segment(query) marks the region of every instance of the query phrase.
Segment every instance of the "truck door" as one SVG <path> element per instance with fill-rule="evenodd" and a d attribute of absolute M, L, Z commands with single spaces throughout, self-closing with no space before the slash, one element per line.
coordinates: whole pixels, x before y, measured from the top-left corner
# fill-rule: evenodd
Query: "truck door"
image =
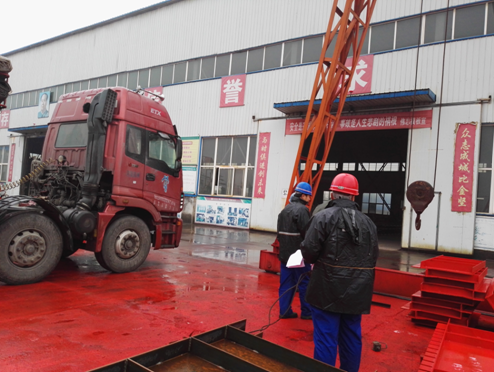
<path fill-rule="evenodd" d="M 163 212 L 179 212 L 180 208 L 182 188 L 181 173 L 180 151 L 181 147 L 179 137 L 160 132 L 156 132 L 146 131 L 147 139 L 147 150 L 143 194 L 145 199 L 152 203 L 159 210 Z"/>
<path fill-rule="evenodd" d="M 122 188 L 122 192 L 137 197 L 142 198 L 143 183 L 145 168 L 145 146 L 146 134 L 144 129 L 134 126 L 128 124 L 126 128 L 125 155 L 122 162 L 122 174 L 120 178 L 120 183 Z"/>

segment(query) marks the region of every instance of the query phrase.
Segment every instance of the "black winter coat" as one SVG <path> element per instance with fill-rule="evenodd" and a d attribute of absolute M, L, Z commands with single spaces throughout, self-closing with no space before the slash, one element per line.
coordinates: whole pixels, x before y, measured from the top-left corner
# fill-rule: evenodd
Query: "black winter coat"
<path fill-rule="evenodd" d="M 298 250 L 303 239 L 306 228 L 310 219 L 310 214 L 309 210 L 306 206 L 307 203 L 296 196 L 292 196 L 291 201 L 280 213 L 278 216 L 277 227 L 277 238 L 280 245 L 279 250 L 279 258 L 282 263 L 286 264 L 290 256 Z"/>
<path fill-rule="evenodd" d="M 306 294 L 306 301 L 317 308 L 330 312 L 350 314 L 369 314 L 372 299 L 374 279 L 374 270 L 379 252 L 376 226 L 368 217 L 359 211 L 356 203 L 346 199 L 337 199 L 330 202 L 327 208 L 312 217 L 304 239 L 301 245 L 301 249 L 305 262 L 314 264 L 309 285 Z"/>

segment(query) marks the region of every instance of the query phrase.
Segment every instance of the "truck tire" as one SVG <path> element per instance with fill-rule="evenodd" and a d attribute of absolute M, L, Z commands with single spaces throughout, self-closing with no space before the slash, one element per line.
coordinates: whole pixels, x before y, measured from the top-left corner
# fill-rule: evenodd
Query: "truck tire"
<path fill-rule="evenodd" d="M 27 213 L 14 216 L 0 226 L 0 280 L 11 285 L 16 285 L 34 283 L 40 281 L 52 272 L 60 260 L 63 248 L 63 243 L 62 236 L 58 228 L 52 220 L 46 216 L 35 213 Z"/>
<path fill-rule="evenodd" d="M 102 245 L 101 252 L 95 254 L 96 258 L 101 266 L 115 273 L 124 273 L 133 271 L 140 267 L 146 259 L 149 253 L 151 245 L 151 238 L 149 228 L 140 218 L 134 216 L 126 215 L 119 218 L 110 224 L 106 230 Z"/>

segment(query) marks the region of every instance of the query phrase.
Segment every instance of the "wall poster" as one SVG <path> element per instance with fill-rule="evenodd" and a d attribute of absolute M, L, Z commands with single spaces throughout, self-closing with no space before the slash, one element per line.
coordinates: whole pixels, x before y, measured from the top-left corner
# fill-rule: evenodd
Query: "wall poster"
<path fill-rule="evenodd" d="M 235 199 L 219 198 L 198 196 L 196 202 L 196 211 L 195 222 L 212 225 L 248 229 L 250 225 L 251 199 Z"/>

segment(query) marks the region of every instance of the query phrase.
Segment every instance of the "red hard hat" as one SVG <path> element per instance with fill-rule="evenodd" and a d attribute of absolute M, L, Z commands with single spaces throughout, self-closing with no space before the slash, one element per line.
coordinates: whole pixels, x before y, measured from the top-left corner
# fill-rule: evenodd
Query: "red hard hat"
<path fill-rule="evenodd" d="M 341 173 L 336 176 L 333 180 L 331 185 L 330 190 L 333 191 L 345 194 L 354 195 L 359 195 L 359 187 L 357 179 L 353 175 L 345 173 Z"/>

